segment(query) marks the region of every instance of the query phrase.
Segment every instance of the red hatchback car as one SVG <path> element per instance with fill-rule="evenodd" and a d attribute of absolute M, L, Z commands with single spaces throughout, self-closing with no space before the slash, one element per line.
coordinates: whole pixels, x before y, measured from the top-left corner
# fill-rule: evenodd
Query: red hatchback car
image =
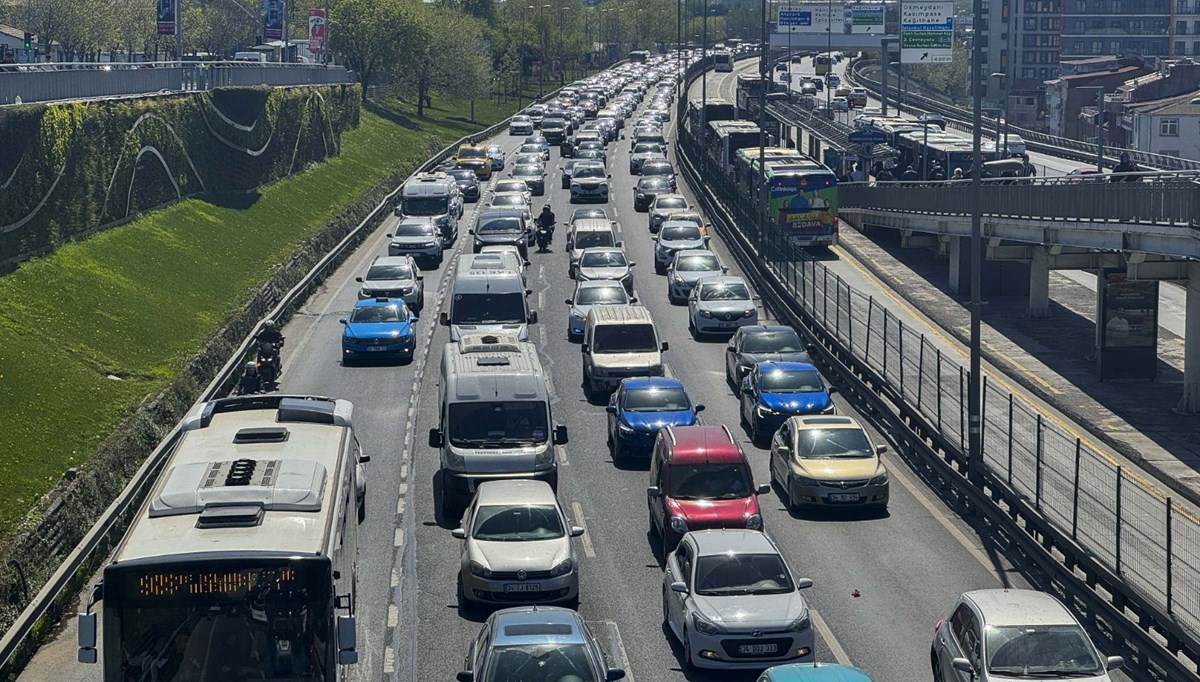
<path fill-rule="evenodd" d="M 750 466 L 742 450 L 726 426 L 669 426 L 659 431 L 652 451 L 650 467 L 650 484 L 647 493 L 650 530 L 661 535 L 665 554 L 673 550 L 685 533 L 694 530 L 721 528 L 744 528 L 761 530 L 763 526 L 757 495 L 769 492 L 770 485 L 755 486 Z"/>

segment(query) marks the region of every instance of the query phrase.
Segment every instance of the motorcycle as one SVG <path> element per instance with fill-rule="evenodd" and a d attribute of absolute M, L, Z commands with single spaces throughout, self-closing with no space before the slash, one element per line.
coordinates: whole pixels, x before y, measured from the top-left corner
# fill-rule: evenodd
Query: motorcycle
<path fill-rule="evenodd" d="M 536 240 L 539 252 L 547 252 L 552 239 L 553 232 L 552 229 L 545 226 L 539 226 L 536 235 Z"/>
<path fill-rule="evenodd" d="M 280 350 L 282 342 L 263 341 L 258 343 L 258 348 L 256 365 L 264 387 L 272 385 L 276 383 L 281 373 L 281 363 Z"/>

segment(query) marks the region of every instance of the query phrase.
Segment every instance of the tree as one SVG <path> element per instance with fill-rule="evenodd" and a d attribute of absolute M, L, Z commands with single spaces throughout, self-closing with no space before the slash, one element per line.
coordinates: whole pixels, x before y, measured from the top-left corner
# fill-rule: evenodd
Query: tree
<path fill-rule="evenodd" d="M 418 116 L 422 115 L 432 93 L 467 99 L 473 99 L 487 93 L 492 75 L 491 55 L 485 50 L 484 25 L 478 18 L 448 6 L 431 5 L 423 8 L 421 19 L 423 39 L 419 41 L 413 52 L 411 62 L 400 64 L 402 71 L 396 74 L 411 86 L 416 95 Z"/>
<path fill-rule="evenodd" d="M 420 16 L 421 7 L 411 0 L 330 0 L 330 48 L 342 57 L 348 66 L 354 70 L 362 87 L 362 98 L 366 100 L 369 86 L 380 73 L 395 72 L 402 64 L 410 63 L 411 52 L 421 43 L 423 27 Z"/>

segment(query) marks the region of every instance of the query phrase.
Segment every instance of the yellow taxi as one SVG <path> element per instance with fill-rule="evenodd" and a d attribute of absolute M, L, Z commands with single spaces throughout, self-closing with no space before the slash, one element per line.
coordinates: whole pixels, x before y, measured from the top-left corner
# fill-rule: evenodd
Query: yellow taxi
<path fill-rule="evenodd" d="M 694 223 L 699 229 L 703 236 L 709 236 L 709 226 L 698 211 L 690 209 L 686 210 L 674 211 L 668 214 L 664 221 L 688 221 Z"/>
<path fill-rule="evenodd" d="M 889 497 L 888 472 L 880 457 L 887 449 L 885 445 L 874 445 L 860 424 L 850 417 L 831 414 L 790 416 L 776 432 L 773 438 L 769 468 L 771 481 L 779 485 L 789 508 L 810 507 L 869 508 L 881 511 L 887 508 Z"/>
<path fill-rule="evenodd" d="M 846 85 L 840 85 L 834 92 L 834 96 L 839 97 L 849 97 L 852 91 L 850 87 Z"/>
<path fill-rule="evenodd" d="M 474 171 L 480 180 L 490 180 L 492 173 L 492 162 L 486 147 L 478 144 L 469 144 L 460 147 L 455 158 L 455 166 L 459 169 L 468 169 Z"/>

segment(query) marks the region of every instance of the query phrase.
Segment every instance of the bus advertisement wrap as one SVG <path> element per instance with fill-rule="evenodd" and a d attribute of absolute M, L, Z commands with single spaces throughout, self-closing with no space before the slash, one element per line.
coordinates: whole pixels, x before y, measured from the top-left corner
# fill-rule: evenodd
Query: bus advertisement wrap
<path fill-rule="evenodd" d="M 831 173 L 792 175 L 769 179 L 771 195 L 768 210 L 769 217 L 780 226 L 783 234 L 790 240 L 802 246 L 836 243 L 837 192 L 835 180 Z"/>

